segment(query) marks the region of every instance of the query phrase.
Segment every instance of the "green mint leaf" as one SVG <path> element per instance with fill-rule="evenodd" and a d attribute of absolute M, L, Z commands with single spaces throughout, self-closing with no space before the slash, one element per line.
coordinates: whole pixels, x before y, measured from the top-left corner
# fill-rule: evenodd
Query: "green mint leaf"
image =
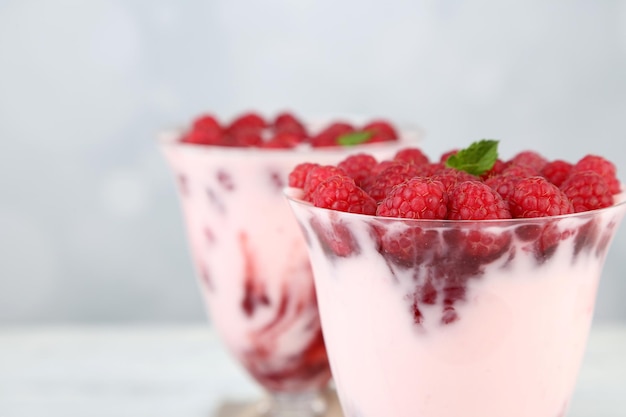
<path fill-rule="evenodd" d="M 460 170 L 479 176 L 488 171 L 493 167 L 498 157 L 497 147 L 499 142 L 498 140 L 483 139 L 472 144 L 469 147 L 459 151 L 448 158 L 445 163 L 446 167 L 454 168 Z"/>
<path fill-rule="evenodd" d="M 358 131 L 354 132 L 348 133 L 342 135 L 337 138 L 337 143 L 342 146 L 353 146 L 361 144 L 368 141 L 373 135 L 373 133 L 369 131 Z"/>

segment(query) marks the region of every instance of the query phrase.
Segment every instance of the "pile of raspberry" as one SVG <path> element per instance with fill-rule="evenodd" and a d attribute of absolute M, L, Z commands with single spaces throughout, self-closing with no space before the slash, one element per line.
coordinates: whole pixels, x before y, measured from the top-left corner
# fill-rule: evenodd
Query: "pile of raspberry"
<path fill-rule="evenodd" d="M 181 142 L 190 144 L 235 147 L 250 147 L 284 149 L 292 148 L 302 145 L 317 147 L 345 146 L 341 139 L 351 134 L 360 133 L 357 143 L 374 143 L 398 140 L 397 130 L 390 122 L 381 119 L 373 120 L 362 126 L 358 127 L 343 121 L 330 123 L 318 132 L 310 132 L 302 121 L 290 112 L 279 113 L 273 120 L 269 120 L 254 112 L 249 112 L 241 115 L 228 123 L 221 123 L 216 116 L 208 114 L 197 117 L 191 124 L 190 128 L 180 138 Z"/>
<path fill-rule="evenodd" d="M 318 207 L 360 214 L 417 219 L 482 220 L 493 219 L 532 218 L 577 213 L 611 206 L 614 202 L 614 196 L 621 191 L 614 164 L 601 156 L 587 155 L 575 163 L 559 160 L 550 161 L 534 151 L 520 152 L 508 161 L 497 159 L 490 169 L 478 176 L 447 166 L 445 161 L 457 151 L 445 152 L 437 162 L 433 162 L 418 148 L 407 148 L 397 152 L 393 159 L 380 162 L 369 154 L 361 153 L 350 156 L 336 166 L 323 166 L 313 163 L 299 164 L 289 175 L 289 186 L 303 189 L 303 199 Z"/>

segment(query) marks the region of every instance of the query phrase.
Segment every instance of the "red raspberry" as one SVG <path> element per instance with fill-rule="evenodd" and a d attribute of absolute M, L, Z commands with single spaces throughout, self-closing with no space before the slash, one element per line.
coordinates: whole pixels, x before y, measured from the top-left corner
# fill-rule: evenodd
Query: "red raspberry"
<path fill-rule="evenodd" d="M 375 176 L 379 174 L 384 170 L 390 167 L 390 166 L 399 165 L 404 165 L 405 163 L 400 161 L 388 160 L 387 160 L 379 162 L 376 166 L 374 166 L 371 171 L 371 177 Z"/>
<path fill-rule="evenodd" d="M 492 168 L 483 174 L 481 176 L 482 179 L 486 179 L 500 174 L 504 171 L 507 166 L 507 164 L 500 159 L 497 159 L 494 164 Z"/>
<path fill-rule="evenodd" d="M 560 232 L 556 222 L 550 222 L 541 228 L 539 236 L 533 244 L 535 258 L 541 263 L 545 262 L 547 260 L 555 253 L 559 243 L 565 236 Z"/>
<path fill-rule="evenodd" d="M 591 219 L 582 225 L 578 227 L 575 238 L 574 255 L 578 255 L 581 251 L 585 249 L 590 250 L 594 247 L 600 234 L 600 227 L 598 219 Z"/>
<path fill-rule="evenodd" d="M 452 168 L 444 168 L 432 174 L 432 178 L 442 182 L 445 188 L 446 192 L 450 193 L 452 190 L 458 183 L 466 181 L 479 181 L 479 178 L 475 176 L 464 171 L 459 170 Z"/>
<path fill-rule="evenodd" d="M 587 155 L 577 162 L 572 169 L 572 173 L 584 171 L 594 171 L 604 178 L 612 194 L 616 194 L 620 193 L 621 189 L 619 181 L 616 176 L 616 168 L 614 164 L 601 156 L 591 155 Z"/>
<path fill-rule="evenodd" d="M 392 166 L 401 165 L 405 165 L 405 163 L 400 161 L 389 160 L 385 160 L 376 164 L 372 169 L 369 176 L 365 178 L 360 186 L 369 193 L 368 189 L 372 186 L 375 181 L 377 176 L 383 171 L 388 168 Z"/>
<path fill-rule="evenodd" d="M 582 212 L 611 206 L 613 203 L 613 197 L 607 184 L 603 177 L 592 171 L 582 171 L 573 173 L 560 187 L 564 194 L 568 197 L 572 204 L 575 212 Z"/>
<path fill-rule="evenodd" d="M 274 129 L 277 134 L 282 133 L 287 133 L 295 135 L 301 138 L 306 138 L 308 135 L 304 126 L 295 116 L 288 112 L 284 112 L 277 115 L 272 125 Z"/>
<path fill-rule="evenodd" d="M 270 140 L 265 142 L 260 145 L 264 148 L 277 149 L 295 148 L 302 141 L 302 137 L 296 134 L 285 131 L 281 132 L 277 132 Z"/>
<path fill-rule="evenodd" d="M 224 145 L 224 138 L 221 131 L 204 129 L 193 129 L 181 138 L 181 142 L 185 143 L 201 145 Z"/>
<path fill-rule="evenodd" d="M 384 120 L 374 120 L 364 126 L 361 130 L 371 132 L 375 135 L 374 136 L 382 139 L 382 141 L 396 140 L 398 139 L 398 135 L 396 131 L 392 125 L 388 122 Z"/>
<path fill-rule="evenodd" d="M 528 166 L 534 169 L 535 171 L 540 172 L 542 169 L 548 162 L 545 158 L 538 153 L 533 151 L 522 151 L 514 156 L 510 162 L 513 164 L 518 165 Z"/>
<path fill-rule="evenodd" d="M 401 150 L 396 153 L 393 159 L 397 161 L 401 161 L 418 165 L 428 164 L 429 160 L 427 156 L 418 148 L 406 148 Z"/>
<path fill-rule="evenodd" d="M 394 187 L 380 204 L 377 210 L 377 215 L 387 217 L 396 217 L 418 219 L 445 219 L 447 212 L 447 207 L 448 197 L 441 182 L 421 177 L 416 177 Z"/>
<path fill-rule="evenodd" d="M 568 178 L 571 172 L 572 168 L 572 164 L 568 162 L 561 160 L 555 160 L 546 164 L 541 171 L 541 175 L 547 179 L 552 183 L 558 187 Z"/>
<path fill-rule="evenodd" d="M 497 175 L 489 178 L 485 180 L 485 184 L 492 188 L 494 190 L 501 196 L 503 200 L 507 201 L 514 191 L 515 185 L 523 178 L 509 174 L 505 175 Z"/>
<path fill-rule="evenodd" d="M 445 164 L 438 162 L 433 163 L 425 164 L 417 166 L 418 170 L 418 175 L 424 177 L 433 177 L 436 173 L 441 172 L 446 169 Z"/>
<path fill-rule="evenodd" d="M 510 163 L 505 167 L 501 173 L 503 175 L 512 175 L 524 178 L 536 176 L 540 176 L 540 171 L 537 170 L 527 165 L 521 165 Z"/>
<path fill-rule="evenodd" d="M 226 131 L 228 135 L 227 142 L 228 146 L 248 147 L 255 146 L 260 146 L 263 142 L 261 134 L 262 131 L 266 125 L 265 121 L 257 113 L 246 113 L 233 120 Z"/>
<path fill-rule="evenodd" d="M 392 229 L 383 229 L 381 239 L 381 254 L 393 262 L 400 265 L 408 267 L 413 267 L 429 259 L 433 251 L 441 251 L 441 245 L 438 231 L 414 226 L 409 226 L 404 230 L 396 231 Z"/>
<path fill-rule="evenodd" d="M 319 133 L 311 138 L 311 146 L 316 147 L 322 147 L 337 146 L 337 139 L 344 134 L 351 133 L 355 131 L 354 127 L 349 124 L 341 122 L 335 122 L 330 125 L 323 130 Z"/>
<path fill-rule="evenodd" d="M 334 166 L 326 165 L 328 166 L 318 166 L 312 167 L 308 172 L 304 184 L 303 188 L 304 194 L 303 199 L 307 201 L 312 201 L 311 196 L 314 191 L 319 184 L 326 179 L 336 175 L 340 176 L 344 176 L 347 174 L 342 170 Z"/>
<path fill-rule="evenodd" d="M 354 179 L 357 185 L 362 186 L 362 182 L 369 176 L 371 171 L 378 163 L 372 155 L 362 153 L 351 155 L 338 164 L 338 167 L 344 171 L 349 176 Z"/>
<path fill-rule="evenodd" d="M 486 184 L 478 181 L 463 181 L 456 185 L 452 190 L 449 196 L 448 207 L 448 219 L 455 220 L 476 220 L 499 219 L 506 219 L 511 218 L 511 214 L 505 202 L 500 195 Z"/>
<path fill-rule="evenodd" d="M 440 162 L 443 164 L 445 164 L 447 160 L 450 156 L 454 155 L 460 150 L 458 149 L 452 149 L 442 154 L 439 161 Z"/>
<path fill-rule="evenodd" d="M 192 126 L 192 130 L 206 130 L 217 131 L 221 132 L 222 129 L 216 117 L 207 114 L 198 117 L 193 121 Z"/>
<path fill-rule="evenodd" d="M 510 232 L 491 232 L 483 229 L 480 223 L 473 223 L 474 228 L 459 228 L 446 230 L 444 233 L 444 239 L 448 245 L 448 249 L 453 255 L 462 256 L 468 266 L 476 263 L 471 260 L 481 263 L 487 263 L 499 258 L 502 254 L 506 252 L 510 246 L 512 235 Z M 464 258 L 468 255 L 471 259 Z"/>
<path fill-rule="evenodd" d="M 377 175 L 373 177 L 364 184 L 364 188 L 368 194 L 378 202 L 382 201 L 396 185 L 398 185 L 418 175 L 418 169 L 415 165 L 401 162 L 397 162 L 390 166 Z"/>
<path fill-rule="evenodd" d="M 346 257 L 360 253 L 360 248 L 357 241 L 348 227 L 339 220 L 331 216 L 331 221 L 329 226 L 323 225 L 317 217 L 313 217 L 310 222 L 312 229 L 317 236 L 323 251 L 329 256 Z"/>
<path fill-rule="evenodd" d="M 312 201 L 315 206 L 344 212 L 372 215 L 376 214 L 376 202 L 360 188 L 356 185 L 353 179 L 347 176 L 332 176 L 321 182 L 315 189 L 312 194 Z"/>
<path fill-rule="evenodd" d="M 207 145 L 222 145 L 224 141 L 224 137 L 221 126 L 215 117 L 207 114 L 197 117 L 192 123 L 191 128 L 180 140 L 184 143 Z"/>
<path fill-rule="evenodd" d="M 310 170 L 315 167 L 319 167 L 320 165 L 316 163 L 311 163 L 305 162 L 297 165 L 290 173 L 288 177 L 288 183 L 290 187 L 298 188 L 303 189 L 305 183 L 306 177 Z"/>
<path fill-rule="evenodd" d="M 264 119 L 259 115 L 255 113 L 251 112 L 242 115 L 234 119 L 228 127 L 228 131 L 231 133 L 241 129 L 249 130 L 258 132 L 265 128 L 267 125 Z"/>
<path fill-rule="evenodd" d="M 260 146 L 263 144 L 263 140 L 260 131 L 255 131 L 250 129 L 244 128 L 239 128 L 231 131 L 231 141 L 230 146 L 249 147 Z"/>
<path fill-rule="evenodd" d="M 522 179 L 518 182 L 513 193 L 509 199 L 509 207 L 514 218 L 528 218 L 553 216 L 573 213 L 573 208 L 567 196 L 557 187 L 546 179 L 542 177 L 536 176 Z"/>
<path fill-rule="evenodd" d="M 493 233 L 477 229 L 468 231 L 465 240 L 465 245 L 464 250 L 468 255 L 479 258 L 484 262 L 489 262 L 500 257 L 510 246 L 512 235 L 510 232 Z"/>

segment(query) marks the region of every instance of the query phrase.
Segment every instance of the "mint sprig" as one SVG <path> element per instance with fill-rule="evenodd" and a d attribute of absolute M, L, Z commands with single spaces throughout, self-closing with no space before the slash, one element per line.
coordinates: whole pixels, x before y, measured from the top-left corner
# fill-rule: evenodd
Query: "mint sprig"
<path fill-rule="evenodd" d="M 484 139 L 473 143 L 468 147 L 450 156 L 445 163 L 446 167 L 454 168 L 460 170 L 479 176 L 490 170 L 494 165 L 498 157 L 497 147 L 499 142 L 498 140 Z"/>
<path fill-rule="evenodd" d="M 361 144 L 368 141 L 373 135 L 373 132 L 369 131 L 358 131 L 354 132 L 348 133 L 342 135 L 338 137 L 337 142 L 340 146 L 353 146 Z"/>

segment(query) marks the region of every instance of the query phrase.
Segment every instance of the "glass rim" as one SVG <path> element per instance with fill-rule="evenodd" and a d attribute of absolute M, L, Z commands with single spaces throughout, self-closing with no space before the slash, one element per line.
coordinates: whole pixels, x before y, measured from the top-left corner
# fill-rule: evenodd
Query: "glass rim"
<path fill-rule="evenodd" d="M 609 207 L 607 207 L 583 212 L 543 217 L 500 219 L 472 220 L 430 219 L 416 219 L 397 217 L 389 217 L 345 212 L 316 206 L 295 196 L 295 192 L 302 192 L 300 188 L 284 187 L 282 192 L 289 202 L 306 208 L 329 213 L 336 213 L 341 216 L 371 222 L 399 222 L 410 225 L 430 227 L 463 226 L 477 225 L 494 226 L 514 226 L 534 224 L 544 224 L 551 221 L 556 221 L 566 219 L 592 218 L 607 212 L 617 211 L 626 207 L 626 192 L 622 192 L 613 196 L 618 201 Z"/>

